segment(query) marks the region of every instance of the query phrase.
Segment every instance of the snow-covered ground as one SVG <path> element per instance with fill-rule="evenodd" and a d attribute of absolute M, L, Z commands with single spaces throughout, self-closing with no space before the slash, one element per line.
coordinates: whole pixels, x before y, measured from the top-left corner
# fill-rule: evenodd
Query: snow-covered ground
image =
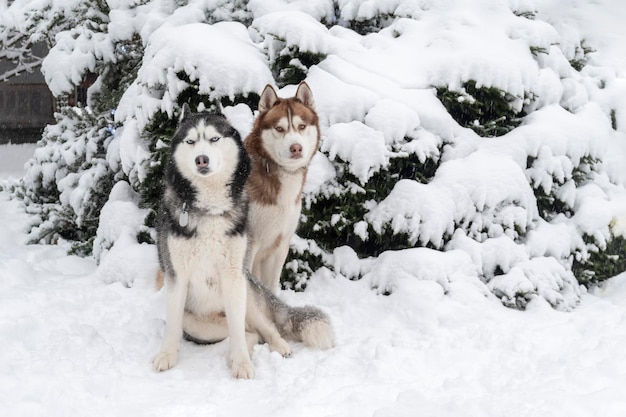
<path fill-rule="evenodd" d="M 1 146 L 0 159 L 0 178 L 5 179 L 12 178 L 17 179 L 22 177 L 27 172 L 24 166 L 26 161 L 32 156 L 34 151 L 36 148 L 36 144 L 29 144 L 6 144 Z"/>
<path fill-rule="evenodd" d="M 131 289 L 118 282 L 106 285 L 98 276 L 94 261 L 66 255 L 66 246 L 25 245 L 28 220 L 16 201 L 10 201 L 6 192 L 0 192 L 0 415 L 5 416 L 273 416 L 373 416 L 377 417 L 428 416 L 587 416 L 618 417 L 626 416 L 626 274 L 609 280 L 604 287 L 582 296 L 581 304 L 572 312 L 557 312 L 539 297 L 524 312 L 508 309 L 472 276 L 457 276 L 445 294 L 442 286 L 433 281 L 406 280 L 391 296 L 376 295 L 367 280 L 351 281 L 319 272 L 304 293 L 283 292 L 282 296 L 292 304 L 314 303 L 332 316 L 338 346 L 322 353 L 296 344 L 293 357 L 286 360 L 262 346 L 256 347 L 253 358 L 257 373 L 256 380 L 233 380 L 226 363 L 227 342 L 205 347 L 183 341 L 179 365 L 160 375 L 151 370 L 150 358 L 158 349 L 164 324 L 164 296 L 153 289 L 154 257 L 140 256 L 127 266 L 139 272 Z M 20 176 L 29 149 L 0 146 L 1 179 Z"/>

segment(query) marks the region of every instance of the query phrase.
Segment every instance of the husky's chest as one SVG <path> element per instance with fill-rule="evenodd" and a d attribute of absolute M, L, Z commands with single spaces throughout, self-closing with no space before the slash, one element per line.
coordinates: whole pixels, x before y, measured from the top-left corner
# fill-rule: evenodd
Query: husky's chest
<path fill-rule="evenodd" d="M 249 217 L 250 231 L 253 239 L 265 239 L 271 236 L 289 236 L 294 233 L 299 221 L 301 210 L 301 191 L 304 178 L 303 175 L 283 174 L 280 179 L 280 188 L 274 200 L 274 204 L 267 204 L 256 201 L 251 201 Z"/>
<path fill-rule="evenodd" d="M 195 223 L 196 231 L 192 237 L 172 236 L 168 237 L 168 245 L 177 280 L 184 285 L 188 285 L 188 294 L 185 308 L 189 311 L 199 315 L 206 315 L 218 311 L 223 311 L 222 289 L 224 280 L 234 279 L 234 271 L 241 271 L 247 245 L 247 239 L 245 235 L 228 233 L 232 226 L 231 222 L 221 216 L 211 216 L 204 221 Z"/>

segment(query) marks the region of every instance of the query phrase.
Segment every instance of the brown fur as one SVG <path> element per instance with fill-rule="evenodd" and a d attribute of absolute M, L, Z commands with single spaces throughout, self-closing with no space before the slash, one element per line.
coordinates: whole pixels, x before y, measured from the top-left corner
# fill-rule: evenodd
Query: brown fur
<path fill-rule="evenodd" d="M 273 291 L 277 291 L 279 287 L 280 274 L 289 250 L 289 242 L 297 227 L 301 209 L 301 199 L 309 164 L 319 146 L 320 136 L 319 119 L 315 111 L 312 93 L 307 84 L 303 82 L 299 85 L 294 98 L 279 98 L 273 88 L 268 85 L 262 93 L 259 103 L 259 113 L 252 129 L 244 144 L 252 160 L 252 170 L 247 185 L 248 194 L 250 198 L 250 209 L 248 266 L 255 276 Z M 285 163 L 285 150 L 288 143 L 306 145 L 300 157 L 291 158 L 298 163 Z M 283 152 L 277 156 L 280 148 Z M 271 142 L 275 140 L 284 142 Z"/>
<path fill-rule="evenodd" d="M 280 98 L 274 95 L 274 100 L 259 103 L 259 114 L 254 123 L 252 131 L 245 140 L 244 145 L 251 159 L 252 165 L 251 173 L 246 186 L 251 203 L 263 206 L 270 206 L 279 204 L 277 200 L 282 188 L 281 176 L 286 170 L 273 161 L 264 147 L 261 135 L 264 130 L 274 128 L 285 114 L 296 114 L 301 117 L 305 124 L 317 126 L 317 141 L 315 148 L 319 147 L 320 138 L 319 119 L 313 108 L 313 99 L 311 95 L 301 96 L 305 102 L 296 97 L 286 98 Z M 298 210 L 301 203 L 302 192 L 306 179 L 310 158 L 304 167 L 288 174 L 301 176 L 301 185 L 293 201 L 294 206 Z M 289 240 L 291 237 L 280 234 L 269 247 L 260 254 L 260 258 L 265 258 L 282 244 L 285 239 Z M 163 271 L 159 270 L 156 277 L 156 290 L 161 289 L 164 285 Z M 250 238 L 263 238 L 257 235 Z"/>
<path fill-rule="evenodd" d="M 276 200 L 281 188 L 278 172 L 281 168 L 269 158 L 267 151 L 263 147 L 261 133 L 264 129 L 272 129 L 287 112 L 299 114 L 308 125 L 318 125 L 319 119 L 316 113 L 295 97 L 290 98 L 278 98 L 277 102 L 267 111 L 259 114 L 249 135 L 245 140 L 244 145 L 252 160 L 252 171 L 247 184 L 249 196 L 252 201 L 267 205 L 276 204 Z M 307 169 L 305 166 L 302 170 L 302 186 L 295 200 L 296 205 L 300 202 L 302 191 L 306 179 Z M 318 145 L 320 139 L 318 129 Z"/>

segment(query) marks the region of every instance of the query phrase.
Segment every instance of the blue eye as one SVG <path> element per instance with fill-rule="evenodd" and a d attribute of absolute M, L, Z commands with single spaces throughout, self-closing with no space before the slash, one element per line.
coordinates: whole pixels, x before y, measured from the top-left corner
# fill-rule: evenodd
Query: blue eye
<path fill-rule="evenodd" d="M 216 137 L 212 137 L 208 140 L 213 143 L 219 141 L 221 138 L 217 136 Z"/>
<path fill-rule="evenodd" d="M 192 145 L 196 142 L 192 139 L 186 139 L 185 142 L 187 144 Z"/>

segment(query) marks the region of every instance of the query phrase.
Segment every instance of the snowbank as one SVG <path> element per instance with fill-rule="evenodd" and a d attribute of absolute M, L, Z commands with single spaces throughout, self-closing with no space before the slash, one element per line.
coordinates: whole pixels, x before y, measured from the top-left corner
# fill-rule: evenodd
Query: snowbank
<path fill-rule="evenodd" d="M 309 415 L 322 416 L 340 415 L 411 416 L 422 413 L 444 417 L 463 415 L 497 416 L 562 415 L 621 417 L 626 411 L 622 389 L 626 382 L 626 306 L 626 276 L 616 277 L 590 294 L 583 294 L 578 308 L 569 314 L 556 311 L 538 297 L 522 312 L 505 308 L 475 276 L 474 263 L 463 250 L 438 252 L 422 248 L 387 253 L 362 281 L 350 281 L 323 269 L 315 274 L 304 293 L 284 292 L 280 295 L 292 305 L 316 304 L 331 316 L 337 337 L 337 347 L 319 352 L 294 343 L 292 358 L 284 359 L 263 345 L 255 347 L 252 357 L 258 376 L 249 382 L 232 379 L 227 362 L 228 342 L 202 346 L 182 341 L 179 365 L 164 373 L 154 373 L 149 360 L 159 347 L 164 324 L 164 294 L 153 289 L 152 254 L 128 251 L 121 266 L 132 272 L 142 270 L 130 288 L 118 283 L 103 283 L 94 261 L 66 255 L 66 246 L 25 245 L 27 217 L 16 203 L 0 192 L 0 218 L 13 220 L 0 223 L 0 390 L 3 414 L 14 416 L 87 415 L 188 415 L 193 414 L 281 416 Z M 387 286 L 394 289 L 388 297 L 371 290 L 377 284 L 381 294 Z M 420 281 L 412 276 L 419 269 Z"/>

